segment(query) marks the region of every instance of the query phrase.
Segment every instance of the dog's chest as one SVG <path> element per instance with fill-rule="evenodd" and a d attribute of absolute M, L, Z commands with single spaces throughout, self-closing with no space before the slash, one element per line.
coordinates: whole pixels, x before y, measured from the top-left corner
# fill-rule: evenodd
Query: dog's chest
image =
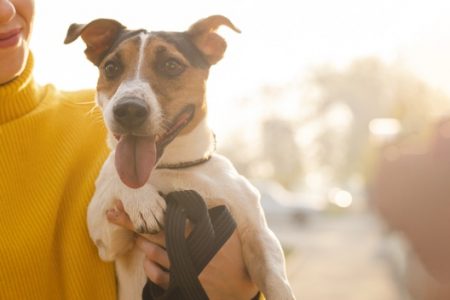
<path fill-rule="evenodd" d="M 211 160 L 201 165 L 189 168 L 179 169 L 157 169 L 153 172 L 149 182 L 151 185 L 164 194 L 174 191 L 187 190 L 194 190 L 200 194 L 205 200 L 209 206 L 221 204 L 230 204 L 230 196 L 235 189 L 237 182 L 232 174 L 238 174 L 230 163 L 222 157 L 214 155 Z"/>
<path fill-rule="evenodd" d="M 207 173 L 205 169 L 203 174 L 202 171 L 204 168 L 199 168 L 197 167 L 194 171 L 193 168 L 188 169 L 172 170 L 167 169 L 155 170 L 150 179 L 149 183 L 154 187 L 160 192 L 166 194 L 173 191 L 184 190 L 192 189 L 202 193 L 210 189 L 215 189 L 212 185 L 216 185 L 208 179 Z"/>

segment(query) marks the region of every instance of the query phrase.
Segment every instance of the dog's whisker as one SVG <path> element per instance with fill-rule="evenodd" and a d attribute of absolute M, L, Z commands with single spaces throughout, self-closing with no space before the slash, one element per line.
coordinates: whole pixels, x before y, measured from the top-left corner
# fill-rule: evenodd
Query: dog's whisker
<path fill-rule="evenodd" d="M 170 127 L 168 126 L 166 126 L 162 124 L 161 123 L 160 130 L 157 131 L 162 134 L 163 134 L 163 133 L 168 131 Z"/>
<path fill-rule="evenodd" d="M 95 118 L 97 119 L 94 119 L 94 122 L 97 124 L 102 124 L 103 126 L 104 122 L 103 119 L 99 118 Z"/>
<path fill-rule="evenodd" d="M 161 122 L 161 126 L 164 131 L 165 131 L 169 130 L 172 126 L 172 122 L 171 121 L 166 119 L 165 120 L 164 116 Z"/>
<path fill-rule="evenodd" d="M 95 101 L 96 100 L 91 100 L 89 101 L 77 102 L 74 104 L 81 105 L 87 105 L 96 104 Z"/>
<path fill-rule="evenodd" d="M 92 114 L 96 113 L 96 107 L 91 108 L 86 114 L 89 115 L 94 115 Z"/>

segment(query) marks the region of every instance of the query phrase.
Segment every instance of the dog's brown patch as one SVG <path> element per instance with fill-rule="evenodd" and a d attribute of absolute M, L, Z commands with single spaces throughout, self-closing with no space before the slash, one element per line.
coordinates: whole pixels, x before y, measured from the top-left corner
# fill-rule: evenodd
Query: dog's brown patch
<path fill-rule="evenodd" d="M 122 82 L 131 79 L 135 76 L 138 65 L 138 57 L 137 53 L 139 50 L 139 44 L 140 40 L 139 36 L 135 36 L 123 42 L 120 47 L 118 47 L 104 58 L 99 67 L 99 76 L 97 84 L 97 91 L 104 96 L 103 98 L 111 99 L 116 92 Z M 119 67 L 118 75 L 113 78 L 108 78 L 106 68 L 110 63 L 115 64 Z M 99 104 L 103 106 L 104 102 Z"/>
<path fill-rule="evenodd" d="M 99 67 L 100 75 L 98 80 L 97 89 L 102 99 L 111 99 L 117 91 L 120 85 L 128 80 L 133 80 L 137 75 L 141 80 L 149 83 L 162 109 L 164 117 L 169 123 L 186 105 L 193 104 L 195 107 L 195 115 L 192 121 L 183 130 L 180 134 L 185 134 L 191 131 L 206 115 L 205 89 L 205 85 L 208 75 L 208 68 L 198 67 L 193 66 L 190 60 L 181 52 L 177 48 L 174 44 L 157 35 L 152 35 L 144 41 L 146 42 L 142 64 L 140 67 L 140 74 L 135 74 L 138 68 L 140 49 L 142 41 L 138 35 L 122 42 L 122 44 L 104 58 Z M 184 70 L 182 73 L 176 76 L 169 76 L 162 71 L 162 67 L 170 60 L 174 60 L 183 66 Z M 118 74 L 113 78 L 108 78 L 106 68 L 111 63 L 119 66 Z M 101 107 L 106 103 L 100 103 Z"/>
<path fill-rule="evenodd" d="M 206 82 L 208 75 L 208 69 L 195 67 L 191 63 L 175 46 L 161 37 L 156 36 L 151 38 L 150 42 L 146 49 L 146 59 L 151 66 L 143 71 L 143 75 L 150 83 L 167 118 L 170 120 L 182 110 L 187 105 L 191 104 L 195 106 L 195 115 L 192 121 L 183 130 L 180 134 L 185 134 L 191 131 L 206 115 L 206 105 L 205 96 Z M 171 77 L 164 74 L 160 69 L 163 64 L 173 58 L 184 66 L 184 70 L 179 76 Z"/>

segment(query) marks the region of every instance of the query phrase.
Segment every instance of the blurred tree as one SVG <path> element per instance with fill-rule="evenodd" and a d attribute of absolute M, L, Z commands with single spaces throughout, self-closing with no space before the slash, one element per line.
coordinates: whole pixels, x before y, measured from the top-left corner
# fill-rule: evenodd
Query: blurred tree
<path fill-rule="evenodd" d="M 341 161 L 321 159 L 333 166 L 336 179 L 341 185 L 354 173 L 361 173 L 364 169 L 366 153 L 371 146 L 369 142 L 370 135 L 369 128 L 370 121 L 377 118 L 397 118 L 402 126 L 402 135 L 407 136 L 419 133 L 435 115 L 448 110 L 450 101 L 446 95 L 429 87 L 426 83 L 397 65 L 386 65 L 376 58 L 367 58 L 354 61 L 349 67 L 341 71 L 328 66 L 316 68 L 308 81 L 315 90 L 315 97 L 308 100 L 314 102 L 315 110 L 303 123 L 318 119 L 325 119 L 326 115 L 336 103 L 344 103 L 350 111 L 352 119 L 352 125 L 347 136 L 347 147 L 329 147 L 329 141 L 325 137 L 331 135 L 326 133 L 315 141 L 328 150 L 321 153 L 325 156 L 337 157 L 333 151 L 345 151 Z"/>
<path fill-rule="evenodd" d="M 298 182 L 301 177 L 302 171 L 302 165 L 300 155 L 300 150 L 295 140 L 295 130 L 292 123 L 286 120 L 272 118 L 263 122 L 262 131 L 263 158 L 270 163 L 272 172 L 273 172 L 272 177 L 277 181 L 287 188 L 293 188 Z"/>
<path fill-rule="evenodd" d="M 449 110 L 450 106 L 449 97 L 442 92 L 435 90 L 413 74 L 396 64 L 387 65 L 377 58 L 365 58 L 356 60 L 343 70 L 328 66 L 322 66 L 312 69 L 308 78 L 281 86 L 263 86 L 259 92 L 241 99 L 236 108 L 237 112 L 252 112 L 233 115 L 233 123 L 237 126 L 232 135 L 219 145 L 221 152 L 230 157 L 242 174 L 251 178 L 263 178 L 275 180 L 290 189 L 303 182 L 304 174 L 321 173 L 327 178 L 324 184 L 333 184 L 345 186 L 353 175 L 366 175 L 370 173 L 369 154 L 377 150 L 371 140 L 369 125 L 372 120 L 378 118 L 396 118 L 401 125 L 401 135 L 409 137 L 421 134 L 431 120 Z"/>

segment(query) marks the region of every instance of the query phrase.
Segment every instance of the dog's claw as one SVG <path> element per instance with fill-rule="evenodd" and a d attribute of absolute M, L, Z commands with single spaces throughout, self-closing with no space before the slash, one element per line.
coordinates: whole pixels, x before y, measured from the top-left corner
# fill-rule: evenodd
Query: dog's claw
<path fill-rule="evenodd" d="M 125 210 L 128 214 L 132 222 L 136 232 L 142 234 L 154 234 L 160 232 L 163 228 L 162 224 L 163 224 L 164 213 L 166 205 L 165 200 L 155 191 L 146 189 L 142 189 L 142 193 L 134 193 L 132 197 L 123 200 Z"/>
<path fill-rule="evenodd" d="M 149 230 L 151 229 L 145 228 L 147 227 L 142 225 L 140 226 L 139 227 L 135 229 L 136 233 L 143 234 L 155 234 L 161 231 L 161 228 L 154 230 L 156 229 Z"/>

